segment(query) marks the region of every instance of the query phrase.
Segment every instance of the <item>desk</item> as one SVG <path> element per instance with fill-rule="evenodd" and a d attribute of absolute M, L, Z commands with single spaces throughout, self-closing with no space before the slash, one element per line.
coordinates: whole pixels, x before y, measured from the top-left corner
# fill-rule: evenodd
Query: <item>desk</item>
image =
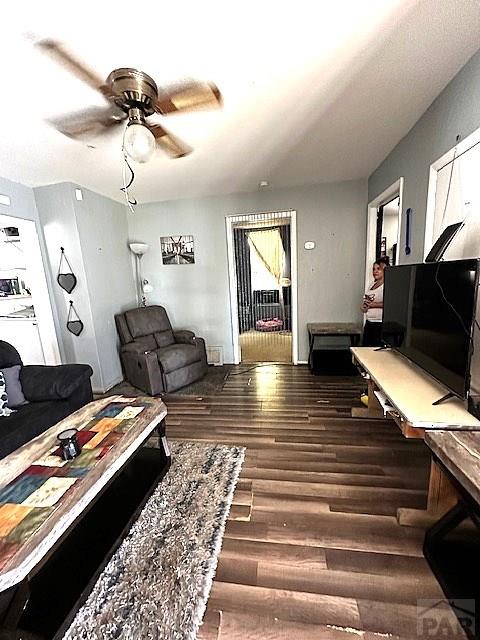
<path fill-rule="evenodd" d="M 425 442 L 439 462 L 463 489 L 480 505 L 480 434 L 471 432 L 431 431 L 425 435 Z"/>
<path fill-rule="evenodd" d="M 424 545 L 424 554 L 448 599 L 478 598 L 478 576 L 480 568 L 480 536 L 478 531 L 480 524 L 480 434 L 471 432 L 431 431 L 426 434 L 425 441 L 432 453 L 436 462 L 450 480 L 456 490 L 459 499 L 452 506 L 426 533 Z M 473 639 L 473 634 L 466 634 Z"/>
<path fill-rule="evenodd" d="M 451 430 L 463 434 L 467 431 L 480 431 L 480 421 L 468 412 L 459 398 L 452 398 L 439 405 L 431 405 L 449 390 L 433 379 L 420 368 L 396 351 L 387 350 L 379 351 L 374 348 L 362 347 L 353 347 L 351 350 L 354 361 L 368 374 L 368 386 L 369 404 L 368 408 L 352 409 L 352 416 L 373 419 L 393 418 L 406 438 L 420 438 L 425 439 L 427 434 L 440 430 Z M 457 494 L 448 477 L 439 465 L 432 460 L 430 476 L 427 511 L 407 509 L 398 509 L 397 518 L 401 524 L 409 525 L 428 524 L 436 520 L 456 502 Z"/>
<path fill-rule="evenodd" d="M 358 323 L 307 323 L 307 328 L 309 340 L 309 350 L 308 363 L 311 369 L 312 367 L 312 357 L 314 346 L 315 337 L 319 336 L 328 337 L 335 337 L 346 336 L 350 338 L 350 345 L 353 347 L 359 344 L 362 333 L 362 325 Z"/>

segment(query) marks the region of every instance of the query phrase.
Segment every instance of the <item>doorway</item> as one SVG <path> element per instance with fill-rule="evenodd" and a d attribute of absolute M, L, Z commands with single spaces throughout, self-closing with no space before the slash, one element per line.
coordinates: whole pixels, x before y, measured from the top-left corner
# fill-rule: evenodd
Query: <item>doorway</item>
<path fill-rule="evenodd" d="M 403 178 L 401 178 L 368 204 L 367 217 L 367 232 L 365 278 L 365 285 L 366 289 L 371 283 L 371 276 L 373 261 L 382 256 L 388 256 L 392 265 L 400 264 L 401 258 L 400 245 L 401 235 Z"/>
<path fill-rule="evenodd" d="M 387 257 L 391 266 L 397 265 L 398 243 L 400 204 L 400 196 L 396 197 L 378 207 L 377 215 L 376 238 L 376 257 Z"/>
<path fill-rule="evenodd" d="M 60 356 L 46 278 L 35 221 L 20 219 L 5 215 L 0 215 L 0 338 L 12 344 L 19 352 L 24 364 L 60 364 Z"/>
<path fill-rule="evenodd" d="M 235 363 L 270 362 L 290 364 L 295 361 L 296 291 L 294 212 L 273 212 L 269 213 L 227 217 L 227 233 L 229 258 L 232 325 L 234 348 Z"/>

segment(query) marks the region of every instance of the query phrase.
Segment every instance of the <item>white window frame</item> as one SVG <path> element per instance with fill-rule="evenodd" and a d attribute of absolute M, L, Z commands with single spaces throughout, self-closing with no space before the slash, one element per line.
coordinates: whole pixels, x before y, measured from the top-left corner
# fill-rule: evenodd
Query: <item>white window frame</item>
<path fill-rule="evenodd" d="M 456 157 L 461 155 L 480 142 L 480 128 L 462 140 L 460 141 L 443 155 L 430 165 L 429 172 L 429 176 L 425 224 L 424 245 L 424 249 L 423 258 L 425 259 L 432 247 L 436 239 L 433 235 L 435 217 L 436 195 L 438 176 L 438 172 L 447 164 L 452 161 L 456 148 Z"/>

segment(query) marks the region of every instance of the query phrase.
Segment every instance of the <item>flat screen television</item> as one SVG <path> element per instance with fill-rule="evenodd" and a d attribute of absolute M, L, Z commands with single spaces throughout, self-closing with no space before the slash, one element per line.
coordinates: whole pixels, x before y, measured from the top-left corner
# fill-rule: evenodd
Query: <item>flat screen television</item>
<path fill-rule="evenodd" d="M 389 347 L 401 349 L 405 345 L 407 332 L 410 323 L 411 309 L 411 292 L 413 292 L 412 279 L 415 273 L 411 265 L 403 265 L 401 266 L 389 267 L 384 270 L 384 299 L 382 333 L 382 342 Z"/>
<path fill-rule="evenodd" d="M 384 343 L 396 349 L 421 367 L 456 395 L 463 398 L 468 396 L 470 362 L 472 351 L 472 339 L 479 275 L 479 260 L 475 259 L 459 260 L 392 267 L 385 270 L 384 307 L 382 338 Z"/>

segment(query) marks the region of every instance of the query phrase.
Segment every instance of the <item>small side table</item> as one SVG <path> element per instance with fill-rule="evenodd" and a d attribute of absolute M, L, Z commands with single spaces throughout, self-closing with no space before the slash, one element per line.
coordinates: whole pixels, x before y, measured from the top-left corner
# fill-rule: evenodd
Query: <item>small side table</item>
<path fill-rule="evenodd" d="M 361 323 L 307 323 L 307 328 L 309 339 L 309 350 L 308 363 L 311 371 L 313 368 L 313 355 L 315 339 L 317 336 L 328 337 L 332 337 L 348 336 L 350 339 L 350 346 L 358 346 L 359 344 L 363 329 Z"/>

